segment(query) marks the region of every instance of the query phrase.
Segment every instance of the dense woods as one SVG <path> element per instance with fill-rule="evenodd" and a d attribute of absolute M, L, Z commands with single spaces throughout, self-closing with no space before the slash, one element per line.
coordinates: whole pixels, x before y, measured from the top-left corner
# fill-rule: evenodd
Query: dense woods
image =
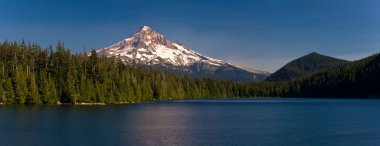
<path fill-rule="evenodd" d="M 379 91 L 380 59 L 378 54 L 343 67 L 333 69 L 301 78 L 294 79 L 289 81 L 252 83 L 237 83 L 230 81 L 219 81 L 208 79 L 193 78 L 185 76 L 178 76 L 174 74 L 160 71 L 145 66 L 127 65 L 116 58 L 97 57 L 96 52 L 92 50 L 91 54 L 74 54 L 64 47 L 64 44 L 60 42 L 54 47 L 43 48 L 38 45 L 24 42 L 9 42 L 5 41 L 0 44 L 0 102 L 6 104 L 40 104 L 77 103 L 86 102 L 93 103 L 97 102 L 102 103 L 113 103 L 136 102 L 171 99 L 204 98 L 243 97 L 288 96 L 294 97 L 301 96 L 315 96 L 330 97 L 343 96 L 347 97 L 356 96 L 361 97 L 378 96 Z"/>

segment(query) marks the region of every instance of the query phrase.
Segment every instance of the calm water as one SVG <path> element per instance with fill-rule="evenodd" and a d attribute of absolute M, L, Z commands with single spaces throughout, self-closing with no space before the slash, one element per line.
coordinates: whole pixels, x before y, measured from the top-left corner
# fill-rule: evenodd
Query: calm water
<path fill-rule="evenodd" d="M 220 100 L 188 100 L 169 102 L 149 103 L 129 105 L 89 106 L 44 106 L 40 107 L 22 106 L 0 106 L 0 145 L 23 145 L 27 144 L 38 145 L 150 145 L 270 145 L 380 145 L 380 100 L 369 99 L 363 100 L 343 99 L 242 99 Z"/>

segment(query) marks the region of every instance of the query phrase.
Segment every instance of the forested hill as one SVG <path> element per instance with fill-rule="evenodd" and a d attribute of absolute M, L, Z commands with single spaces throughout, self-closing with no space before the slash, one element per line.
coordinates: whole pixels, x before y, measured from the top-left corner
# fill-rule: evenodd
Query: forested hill
<path fill-rule="evenodd" d="M 349 63 L 349 61 L 344 60 L 331 57 L 319 54 L 315 52 L 313 52 L 309 54 L 294 60 L 284 66 L 274 73 L 269 76 L 266 80 L 267 81 L 278 81 L 289 80 L 295 78 L 304 76 L 310 74 L 326 70 L 327 69 L 337 67 L 344 64 Z"/>
<path fill-rule="evenodd" d="M 306 97 L 345 97 L 380 98 L 380 54 L 376 54 L 371 56 L 340 67 L 330 69 L 326 71 L 318 73 L 314 75 L 293 81 L 300 87 L 299 92 L 294 95 Z"/>
<path fill-rule="evenodd" d="M 247 89 L 250 92 L 244 93 L 250 96 L 282 97 L 315 97 L 322 98 L 320 97 L 347 98 L 380 98 L 380 54 L 376 54 L 366 58 L 350 63 L 337 67 L 331 68 L 321 72 L 304 76 L 287 81 L 268 82 L 256 83 L 251 83 Z"/>

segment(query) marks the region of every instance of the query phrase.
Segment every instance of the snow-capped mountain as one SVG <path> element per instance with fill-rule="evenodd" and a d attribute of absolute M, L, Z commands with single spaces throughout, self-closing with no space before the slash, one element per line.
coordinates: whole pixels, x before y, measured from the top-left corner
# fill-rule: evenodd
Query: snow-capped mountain
<path fill-rule="evenodd" d="M 248 69 L 230 64 L 223 61 L 202 55 L 183 45 L 181 43 L 168 41 L 165 36 L 156 32 L 148 26 L 143 26 L 131 36 L 115 44 L 105 48 L 96 50 L 97 54 L 101 56 L 115 56 L 121 59 L 127 63 L 136 63 L 142 65 L 148 65 L 153 66 L 170 71 L 174 71 L 181 74 L 188 74 L 203 77 L 209 77 L 217 79 L 245 81 L 256 80 L 264 80 L 269 74 L 265 72 Z"/>

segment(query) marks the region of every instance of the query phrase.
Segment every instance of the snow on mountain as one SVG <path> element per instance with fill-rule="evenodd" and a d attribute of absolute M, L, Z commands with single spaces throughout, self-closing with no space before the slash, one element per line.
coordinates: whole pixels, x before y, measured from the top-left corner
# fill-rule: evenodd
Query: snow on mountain
<path fill-rule="evenodd" d="M 164 64 L 178 66 L 188 66 L 193 64 L 197 62 L 203 62 L 217 66 L 225 64 L 225 62 L 202 55 L 190 49 L 179 43 L 168 41 L 165 36 L 157 33 L 148 26 L 142 26 L 138 31 L 128 38 L 106 48 L 97 50 L 98 55 L 115 56 L 119 56 L 123 60 L 127 62 L 135 61 L 137 63 L 149 65 L 156 64 Z"/>
<path fill-rule="evenodd" d="M 121 59 L 127 63 L 135 63 L 145 65 L 163 66 L 171 69 L 178 70 L 202 76 L 221 79 L 230 79 L 242 81 L 249 80 L 257 80 L 258 75 L 260 81 L 267 77 L 270 73 L 245 68 L 230 64 L 223 61 L 202 55 L 181 44 L 181 43 L 168 41 L 165 36 L 156 32 L 148 26 L 143 26 L 131 36 L 115 44 L 105 48 L 96 50 L 97 54 L 101 56 L 115 56 Z"/>

